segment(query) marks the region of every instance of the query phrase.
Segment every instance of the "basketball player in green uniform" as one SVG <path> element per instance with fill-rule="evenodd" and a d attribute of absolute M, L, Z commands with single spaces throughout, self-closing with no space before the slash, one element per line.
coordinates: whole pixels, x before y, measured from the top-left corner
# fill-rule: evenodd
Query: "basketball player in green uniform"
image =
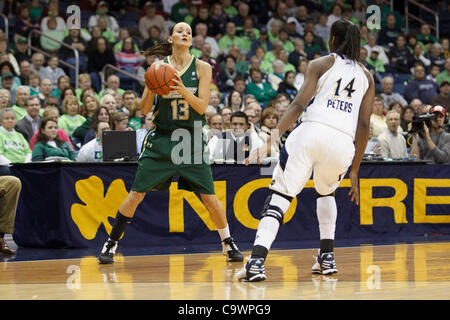
<path fill-rule="evenodd" d="M 153 112 L 153 118 L 154 128 L 147 135 L 144 140 L 135 179 L 130 192 L 119 208 L 109 239 L 105 242 L 98 261 L 103 264 L 114 263 L 113 257 L 117 247 L 117 242 L 132 219 L 137 207 L 143 199 L 147 191 L 155 190 L 168 191 L 173 175 L 180 175 L 179 188 L 199 193 L 202 201 L 208 210 L 212 221 L 215 225 L 221 239 L 224 253 L 229 261 L 243 262 L 243 256 L 231 237 L 227 221 L 225 209 L 215 194 L 212 175 L 210 166 L 204 159 L 205 142 L 200 137 L 200 144 L 195 140 L 206 121 L 204 115 L 209 101 L 212 70 L 210 65 L 192 56 L 189 52 L 192 42 L 192 31 L 189 25 L 185 23 L 178 23 L 171 28 L 167 43 L 162 43 L 147 50 L 145 54 L 165 56 L 164 61 L 174 67 L 177 72 L 174 80 L 175 84 L 169 94 L 160 97 L 145 87 L 141 101 L 141 110 L 144 115 L 152 110 L 154 100 L 156 95 L 156 102 Z M 173 149 L 180 142 L 171 140 L 173 131 L 180 129 L 191 139 L 191 154 L 181 156 L 185 161 L 180 161 L 179 156 Z M 196 133 L 197 127 L 200 131 Z"/>

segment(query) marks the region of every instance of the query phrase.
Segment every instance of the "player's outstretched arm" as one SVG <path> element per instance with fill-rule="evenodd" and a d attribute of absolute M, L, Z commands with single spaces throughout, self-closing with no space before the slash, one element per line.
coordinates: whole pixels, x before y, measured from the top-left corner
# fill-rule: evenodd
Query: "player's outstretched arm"
<path fill-rule="evenodd" d="M 373 77 L 369 72 L 365 72 L 369 82 L 369 87 L 361 103 L 357 128 L 355 138 L 355 153 L 349 175 L 351 182 L 351 189 L 349 193 L 352 203 L 354 200 L 358 206 L 359 204 L 359 191 L 358 174 L 363 155 L 366 148 L 369 136 L 370 124 L 370 119 L 372 112 L 373 104 L 375 93 L 375 87 Z"/>
<path fill-rule="evenodd" d="M 257 163 L 260 164 L 263 158 L 268 154 L 271 145 L 271 141 L 278 139 L 290 126 L 293 122 L 297 121 L 304 111 L 306 107 L 316 93 L 318 80 L 334 63 L 334 56 L 327 56 L 312 61 L 309 63 L 305 74 L 305 80 L 297 95 L 288 107 L 288 110 L 285 112 L 278 125 L 272 132 L 264 145 L 260 148 L 252 153 L 244 162 L 247 165 L 257 160 Z"/>
<path fill-rule="evenodd" d="M 145 115 L 152 110 L 153 105 L 155 96 L 155 95 L 150 89 L 149 91 L 147 87 L 145 87 L 142 95 L 140 107 L 141 112 Z"/>
<path fill-rule="evenodd" d="M 176 82 L 176 86 L 171 86 L 172 90 L 178 91 L 192 108 L 202 115 L 205 113 L 209 103 L 210 93 L 210 87 L 212 79 L 212 69 L 210 65 L 201 60 L 197 60 L 197 71 L 199 80 L 198 91 L 198 96 L 196 96 L 184 86 L 178 74 L 176 74 L 176 78 L 173 80 Z"/>

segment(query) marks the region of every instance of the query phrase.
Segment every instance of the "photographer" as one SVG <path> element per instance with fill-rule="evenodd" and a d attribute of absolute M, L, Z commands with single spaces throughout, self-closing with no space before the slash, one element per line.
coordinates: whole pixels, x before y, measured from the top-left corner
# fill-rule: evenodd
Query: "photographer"
<path fill-rule="evenodd" d="M 423 130 L 417 130 L 413 129 L 411 133 L 412 137 L 412 142 L 410 154 L 417 156 L 417 159 L 430 160 L 434 163 L 443 164 L 450 163 L 450 134 L 444 131 L 444 124 L 446 117 L 446 109 L 441 106 L 435 106 L 430 109 L 429 113 L 435 115 L 431 119 L 430 127 L 423 121 Z"/>

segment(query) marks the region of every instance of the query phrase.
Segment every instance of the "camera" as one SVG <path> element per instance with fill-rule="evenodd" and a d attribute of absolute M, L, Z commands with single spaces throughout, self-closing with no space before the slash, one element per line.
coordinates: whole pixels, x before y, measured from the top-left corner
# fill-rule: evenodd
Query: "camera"
<path fill-rule="evenodd" d="M 422 133 L 424 129 L 424 123 L 426 124 L 428 128 L 431 128 L 432 124 L 431 125 L 431 120 L 438 118 L 436 113 L 423 113 L 413 117 L 411 131 L 410 129 L 409 133 L 416 133 L 414 132 Z"/>

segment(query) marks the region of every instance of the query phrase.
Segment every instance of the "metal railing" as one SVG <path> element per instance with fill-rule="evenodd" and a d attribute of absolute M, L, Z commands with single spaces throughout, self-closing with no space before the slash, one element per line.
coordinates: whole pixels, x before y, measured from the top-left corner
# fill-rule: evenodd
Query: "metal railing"
<path fill-rule="evenodd" d="M 406 0 L 405 3 L 405 30 L 407 35 L 409 32 L 409 18 L 411 18 L 417 21 L 422 24 L 427 24 L 427 22 L 420 18 L 414 15 L 409 12 L 409 5 L 410 3 L 431 14 L 435 17 L 435 26 L 430 25 L 430 28 L 434 30 L 436 32 L 436 36 L 439 40 L 439 16 L 437 12 L 414 0 Z"/>
<path fill-rule="evenodd" d="M 112 69 L 117 72 L 121 73 L 139 82 L 140 82 L 140 79 L 134 74 L 128 72 L 124 70 L 120 69 L 115 66 L 110 64 L 107 64 L 103 67 L 102 72 L 101 81 L 102 91 L 103 89 L 104 91 L 106 82 L 105 77 L 105 72 L 108 68 Z"/>
<path fill-rule="evenodd" d="M 48 57 L 52 55 L 36 47 L 31 45 L 31 39 L 32 35 L 36 33 L 53 41 L 67 48 L 68 48 L 74 52 L 75 60 L 75 66 L 71 64 L 61 60 L 58 62 L 61 64 L 75 70 L 75 89 L 78 89 L 79 66 L 79 54 L 78 50 L 66 43 L 58 40 L 39 31 L 35 29 L 29 33 L 28 38 L 28 54 L 31 55 L 31 50 L 33 50 L 42 54 Z"/>
<path fill-rule="evenodd" d="M 6 15 L 2 13 L 0 13 L 0 17 L 4 19 L 5 25 L 5 36 L 8 41 L 9 41 L 9 21 Z"/>

